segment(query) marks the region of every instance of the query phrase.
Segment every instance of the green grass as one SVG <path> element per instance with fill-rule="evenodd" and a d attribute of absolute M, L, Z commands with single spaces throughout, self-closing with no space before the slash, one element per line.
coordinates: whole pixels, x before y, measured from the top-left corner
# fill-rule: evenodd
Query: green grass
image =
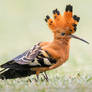
<path fill-rule="evenodd" d="M 36 82 L 34 78 L 35 78 L 35 75 L 28 77 L 20 79 L 6 80 L 0 80 L 0 92 L 9 92 L 7 91 L 12 92 L 31 92 L 29 91 L 34 92 L 57 92 L 55 91 L 59 92 L 63 91 L 64 92 L 73 92 L 71 91 L 76 92 L 92 92 L 90 91 L 92 88 L 92 77 L 87 74 L 79 72 L 73 73 L 69 73 L 61 72 L 61 71 L 57 69 L 58 70 L 54 70 L 50 72 L 47 72 L 47 73 L 49 77 L 49 82 L 45 81 L 47 80 L 42 80 L 44 79 L 42 75 L 40 73 L 40 78 L 38 82 Z"/>

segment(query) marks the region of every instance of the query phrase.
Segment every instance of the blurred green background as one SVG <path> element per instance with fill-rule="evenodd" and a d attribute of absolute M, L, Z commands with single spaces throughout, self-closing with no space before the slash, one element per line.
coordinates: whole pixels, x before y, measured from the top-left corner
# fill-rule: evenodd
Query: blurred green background
<path fill-rule="evenodd" d="M 50 41 L 53 39 L 52 34 L 44 20 L 46 15 L 49 14 L 51 17 L 52 15 L 52 10 L 56 8 L 57 8 L 63 13 L 67 4 L 72 4 L 74 8 L 74 14 L 77 14 L 81 19 L 78 26 L 77 31 L 75 34 L 81 37 L 90 42 L 90 45 L 88 45 L 78 40 L 73 39 L 71 40 L 70 57 L 68 61 L 61 67 L 60 68 L 61 70 L 66 72 L 70 72 L 75 71 L 73 72 L 80 71 L 78 72 L 83 71 L 87 73 L 92 73 L 92 43 L 91 45 L 92 39 L 92 11 L 91 13 L 92 5 L 92 0 L 0 0 L 0 63 L 3 63 L 7 61 L 20 54 L 31 47 L 38 42 L 45 41 Z"/>

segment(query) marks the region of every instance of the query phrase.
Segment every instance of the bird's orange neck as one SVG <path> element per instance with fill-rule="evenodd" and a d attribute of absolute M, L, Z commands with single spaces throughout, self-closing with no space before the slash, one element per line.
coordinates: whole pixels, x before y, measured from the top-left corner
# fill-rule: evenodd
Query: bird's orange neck
<path fill-rule="evenodd" d="M 70 38 L 63 38 L 55 37 L 55 35 L 53 41 L 56 45 L 57 43 L 60 47 L 60 45 L 63 46 L 69 46 L 70 40 Z"/>
<path fill-rule="evenodd" d="M 65 38 L 59 39 L 55 38 L 52 43 L 52 47 L 55 51 L 56 49 L 56 51 L 58 55 L 58 57 L 59 55 L 61 59 L 62 57 L 65 62 L 68 58 L 69 56 L 70 40 L 71 39 Z"/>
<path fill-rule="evenodd" d="M 63 39 L 65 38 L 62 39 L 54 38 L 52 42 L 45 42 L 41 43 L 41 47 L 45 50 L 49 52 L 54 58 L 61 58 L 61 57 L 65 59 L 63 60 L 67 60 L 69 55 L 69 45 L 70 39 Z"/>

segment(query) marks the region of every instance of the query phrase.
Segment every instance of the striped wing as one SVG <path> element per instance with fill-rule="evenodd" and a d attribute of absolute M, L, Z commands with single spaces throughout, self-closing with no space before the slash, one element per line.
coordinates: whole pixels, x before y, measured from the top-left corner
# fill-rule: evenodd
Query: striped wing
<path fill-rule="evenodd" d="M 30 50 L 25 51 L 24 53 L 18 56 L 13 59 L 11 60 L 13 60 L 17 63 L 22 65 L 23 63 L 23 65 L 32 63 L 39 53 L 41 49 L 42 48 L 38 45 L 40 44 L 39 42 L 36 46 L 35 44 L 34 47 Z"/>
<path fill-rule="evenodd" d="M 2 65 L 0 66 L 3 68 L 8 68 L 12 69 L 23 70 L 28 69 L 34 67 L 46 67 L 50 66 L 55 63 L 56 63 L 56 60 L 51 57 L 47 51 L 42 50 L 39 44 L 41 43 L 39 43 L 36 45 L 30 50 L 25 51 L 24 53 L 20 55 L 9 61 Z"/>
<path fill-rule="evenodd" d="M 49 66 L 57 62 L 56 61 L 56 60 L 51 57 L 47 51 L 43 51 L 39 45 L 39 43 L 36 45 L 30 50 L 25 51 L 24 53 L 13 59 L 16 63 L 23 65 L 27 64 L 31 66 L 32 67 L 36 66 L 34 67 L 38 66 L 36 67 L 40 66 L 39 67 Z"/>

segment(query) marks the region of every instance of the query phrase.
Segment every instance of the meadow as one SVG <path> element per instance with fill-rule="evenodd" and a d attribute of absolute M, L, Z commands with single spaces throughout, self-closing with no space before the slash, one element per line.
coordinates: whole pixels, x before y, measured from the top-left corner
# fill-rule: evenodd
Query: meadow
<path fill-rule="evenodd" d="M 92 7 L 92 1 L 90 0 L 53 0 L 55 1 L 49 0 L 44 0 L 46 1 L 40 0 L 0 0 L 0 64 L 2 64 L 11 59 L 22 53 L 26 50 L 30 48 L 35 44 L 38 42 L 47 41 L 51 41 L 53 38 L 52 32 L 50 30 L 44 20 L 45 17 L 48 13 L 51 17 L 52 15 L 52 10 L 56 8 L 58 8 L 61 12 L 63 14 L 66 4 L 72 4 L 74 8 L 74 14 L 77 14 L 81 19 L 76 32 L 75 35 L 85 39 L 91 43 L 88 45 L 80 41 L 75 39 L 71 39 L 69 60 L 61 66 L 58 68 L 47 72 L 49 78 L 49 82 L 45 81 L 43 78 L 42 74 L 40 74 L 40 78 L 38 82 L 35 81 L 36 76 L 34 75 L 25 78 L 8 80 L 0 80 L 0 92 L 92 92 L 92 43 L 91 45 L 92 39 L 92 12 L 90 12 L 90 11 Z"/>

